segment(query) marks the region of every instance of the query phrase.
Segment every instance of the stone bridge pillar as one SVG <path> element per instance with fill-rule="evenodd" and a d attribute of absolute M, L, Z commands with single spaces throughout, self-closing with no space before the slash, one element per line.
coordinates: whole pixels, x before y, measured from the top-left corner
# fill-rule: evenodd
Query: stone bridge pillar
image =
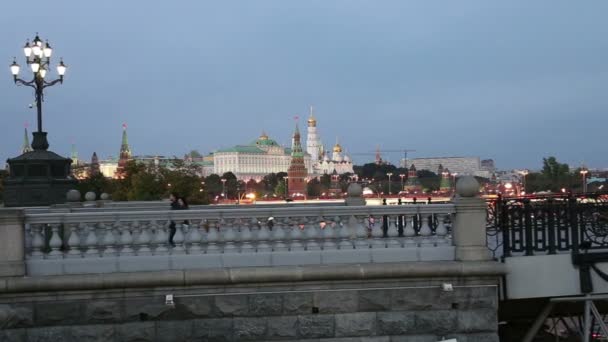
<path fill-rule="evenodd" d="M 0 209 L 0 277 L 6 277 L 21 276 L 25 275 L 24 252 L 24 230 L 23 211 L 20 209 Z"/>
<path fill-rule="evenodd" d="M 460 177 L 456 185 L 456 191 L 457 195 L 453 202 L 455 206 L 455 210 L 453 228 L 453 242 L 456 248 L 456 260 L 463 261 L 475 261 L 492 260 L 491 256 L 487 247 L 486 234 L 486 204 L 484 200 L 478 196 L 479 184 L 475 178 L 471 176 Z"/>

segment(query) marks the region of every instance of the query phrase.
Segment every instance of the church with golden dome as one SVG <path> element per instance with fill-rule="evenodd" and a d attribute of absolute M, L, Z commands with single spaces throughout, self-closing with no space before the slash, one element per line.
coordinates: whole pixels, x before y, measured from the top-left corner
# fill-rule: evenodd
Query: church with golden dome
<path fill-rule="evenodd" d="M 325 151 L 317 131 L 317 121 L 314 115 L 312 105 L 310 108 L 310 115 L 307 122 L 308 123 L 307 140 L 306 144 L 307 148 L 307 152 L 311 157 L 313 168 L 314 175 L 332 174 L 335 170 L 337 174 L 354 173 L 351 158 L 343 152 L 343 148 L 337 141 L 330 154 L 330 151 Z"/>

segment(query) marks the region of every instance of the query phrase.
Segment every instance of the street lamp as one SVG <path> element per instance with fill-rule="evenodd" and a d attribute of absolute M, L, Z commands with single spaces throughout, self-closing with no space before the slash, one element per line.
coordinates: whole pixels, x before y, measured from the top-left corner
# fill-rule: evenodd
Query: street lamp
<path fill-rule="evenodd" d="M 403 191 L 404 189 L 404 177 L 407 175 L 405 174 L 401 174 L 399 175 L 401 179 L 401 187 L 400 191 Z"/>
<path fill-rule="evenodd" d="M 521 173 L 523 176 L 523 187 L 524 193 L 526 193 L 527 195 L 526 184 L 526 176 L 529 174 L 529 170 L 525 169 L 521 171 Z"/>
<path fill-rule="evenodd" d="M 37 131 L 33 132 L 33 140 L 31 146 L 34 151 L 25 153 L 20 156 L 7 160 L 9 175 L 3 180 L 4 186 L 4 206 L 9 207 L 40 206 L 63 203 L 67 200 L 66 193 L 76 187 L 77 181 L 72 175 L 71 166 L 72 160 L 61 156 L 48 150 L 47 132 L 43 132 L 42 117 L 42 103 L 44 99 L 44 89 L 62 82 L 67 68 L 63 61 L 55 62 L 58 78 L 51 81 L 50 73 L 51 67 L 51 57 L 55 54 L 48 41 L 44 43 L 37 34 L 31 42 L 27 41 L 23 49 L 27 69 L 22 70 L 15 57 L 9 67 L 14 83 L 18 86 L 27 86 L 33 88 L 34 92 L 37 111 Z M 28 70 L 32 72 L 31 76 L 24 76 L 25 80 L 19 77 L 20 72 Z"/>
<path fill-rule="evenodd" d="M 453 179 L 454 191 L 455 193 L 456 185 L 456 178 L 458 174 L 459 173 L 454 172 L 456 173 L 452 173 Z"/>
<path fill-rule="evenodd" d="M 227 180 L 224 178 L 221 179 L 222 185 L 223 190 L 222 192 L 225 199 L 227 196 L 226 191 L 225 184 Z"/>
<path fill-rule="evenodd" d="M 286 176 L 284 178 L 285 197 L 286 198 L 288 198 L 288 178 L 290 177 Z"/>
<path fill-rule="evenodd" d="M 387 172 L 388 180 L 388 194 L 390 197 L 391 193 L 391 176 L 394 174 L 390 172 L 388 174 Z"/>
<path fill-rule="evenodd" d="M 581 170 L 580 171 L 581 176 L 582 174 L 583 189 L 583 193 L 586 193 L 587 191 L 587 187 L 586 176 L 588 172 L 588 169 L 587 169 L 583 166 Z"/>
<path fill-rule="evenodd" d="M 35 100 L 37 108 L 37 132 L 33 133 L 34 137 L 32 144 L 33 150 L 46 150 L 49 146 L 46 137 L 46 133 L 42 129 L 42 103 L 44 100 L 44 95 L 43 90 L 58 83 L 63 83 L 64 76 L 67 68 L 62 59 L 56 67 L 58 78 L 54 80 L 47 80 L 47 74 L 51 66 L 51 57 L 53 50 L 48 42 L 43 43 L 37 33 L 31 44 L 27 40 L 23 49 L 27 65 L 29 65 L 33 75 L 32 79 L 29 82 L 18 77 L 21 68 L 15 58 L 10 66 L 10 70 L 13 76 L 15 85 L 25 85 L 33 88 L 35 92 Z"/>

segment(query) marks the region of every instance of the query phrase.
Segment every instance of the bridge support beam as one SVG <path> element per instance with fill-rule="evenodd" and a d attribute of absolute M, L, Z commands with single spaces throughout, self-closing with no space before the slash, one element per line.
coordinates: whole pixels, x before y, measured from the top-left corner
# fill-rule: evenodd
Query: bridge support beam
<path fill-rule="evenodd" d="M 25 275 L 24 250 L 24 234 L 23 211 L 20 209 L 3 209 L 0 215 L 0 277 L 12 277 Z"/>

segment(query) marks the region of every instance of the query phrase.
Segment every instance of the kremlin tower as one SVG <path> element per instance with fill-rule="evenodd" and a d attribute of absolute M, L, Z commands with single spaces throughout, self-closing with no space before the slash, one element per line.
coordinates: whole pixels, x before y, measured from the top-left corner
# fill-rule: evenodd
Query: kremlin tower
<path fill-rule="evenodd" d="M 21 152 L 22 152 L 22 154 L 33 151 L 29 142 L 28 134 L 27 129 L 27 123 L 26 125 L 24 135 L 24 139 Z"/>
<path fill-rule="evenodd" d="M 96 175 L 100 173 L 100 166 L 97 154 L 94 152 L 92 156 L 91 161 L 89 172 L 89 176 L 91 176 Z"/>
<path fill-rule="evenodd" d="M 131 158 L 131 151 L 128 143 L 127 134 L 127 125 L 123 124 L 122 142 L 121 145 L 118 163 L 118 166 L 116 172 L 118 178 L 124 178 L 124 169 L 127 163 Z"/>
<path fill-rule="evenodd" d="M 440 184 L 440 188 L 439 190 L 443 192 L 448 192 L 451 190 L 450 177 L 450 173 L 448 169 L 446 167 L 445 170 L 441 164 L 440 164 L 439 168 L 438 173 L 441 178 Z"/>
<path fill-rule="evenodd" d="M 297 121 L 292 142 L 291 161 L 288 170 L 288 191 L 289 197 L 293 197 L 297 195 L 305 196 L 307 192 L 305 179 L 308 174 L 304 162 L 304 154 L 302 150 L 299 129 Z"/>
<path fill-rule="evenodd" d="M 77 165 L 79 164 L 78 154 L 74 143 L 72 143 L 71 146 L 71 153 L 72 165 L 76 166 Z"/>
<path fill-rule="evenodd" d="M 418 179 L 417 175 L 417 171 L 414 165 L 415 164 L 412 164 L 408 172 L 408 177 L 406 182 L 404 186 L 404 190 L 410 193 L 416 193 L 421 191 L 422 189 L 421 183 Z"/>

